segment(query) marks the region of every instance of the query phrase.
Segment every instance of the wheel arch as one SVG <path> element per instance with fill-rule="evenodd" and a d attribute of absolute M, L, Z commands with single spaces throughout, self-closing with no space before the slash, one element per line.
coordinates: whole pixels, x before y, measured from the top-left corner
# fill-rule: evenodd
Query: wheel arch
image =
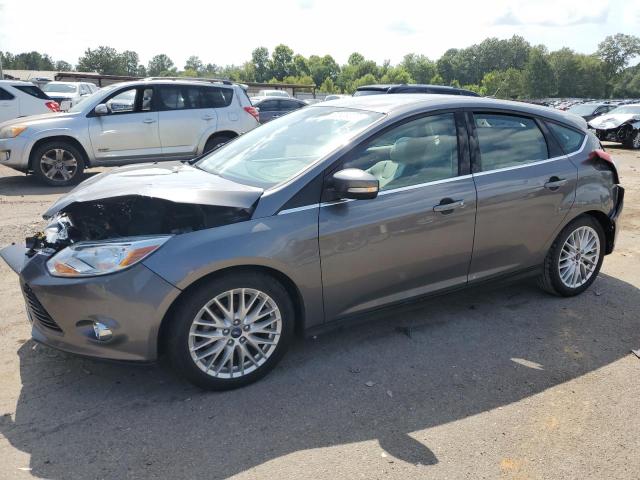
<path fill-rule="evenodd" d="M 580 213 L 566 222 L 562 228 L 564 228 L 572 222 L 581 217 L 590 217 L 597 221 L 604 233 L 605 237 L 605 255 L 612 253 L 615 240 L 615 224 L 604 212 L 597 210 L 589 210 Z"/>
<path fill-rule="evenodd" d="M 594 210 L 589 210 L 591 211 L 584 212 L 583 215 L 592 217 L 599 223 L 602 228 L 605 235 L 606 246 L 605 251 L 605 255 L 612 253 L 614 244 L 615 236 L 615 223 L 604 213 L 600 211 Z"/>
<path fill-rule="evenodd" d="M 63 141 L 71 143 L 74 147 L 78 149 L 83 156 L 85 167 L 89 167 L 90 165 L 89 157 L 87 152 L 83 145 L 75 138 L 71 136 L 65 135 L 54 135 L 56 136 L 45 137 L 38 139 L 33 145 L 29 153 L 29 158 L 28 169 L 32 170 L 34 158 L 34 154 L 37 149 L 42 145 L 54 141 Z"/>
<path fill-rule="evenodd" d="M 220 269 L 203 276 L 188 285 L 174 300 L 165 313 L 161 322 L 157 337 L 157 347 L 158 357 L 162 356 L 165 352 L 166 340 L 166 336 L 169 329 L 170 319 L 176 309 L 180 304 L 190 293 L 201 285 L 216 278 L 234 273 L 250 272 L 252 273 L 259 272 L 270 276 L 280 282 L 291 295 L 291 299 L 293 303 L 295 316 L 295 323 L 294 327 L 296 334 L 300 334 L 304 331 L 305 323 L 305 309 L 302 294 L 297 286 L 290 277 L 275 268 L 259 265 L 241 265 L 237 266 L 232 266 Z"/>

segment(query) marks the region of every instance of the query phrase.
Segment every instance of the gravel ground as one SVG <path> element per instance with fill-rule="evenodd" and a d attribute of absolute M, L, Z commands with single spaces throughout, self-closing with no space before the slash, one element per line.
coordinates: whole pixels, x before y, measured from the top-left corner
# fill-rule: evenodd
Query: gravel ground
<path fill-rule="evenodd" d="M 92 479 L 97 478 L 300 478 L 323 479 L 431 478 L 438 479 L 640 479 L 640 360 L 629 351 L 640 347 L 640 154 L 612 146 L 627 192 L 623 226 L 616 252 L 606 258 L 601 275 L 588 292 L 574 299 L 559 299 L 542 294 L 531 282 L 479 288 L 420 303 L 391 314 L 376 314 L 366 326 L 355 326 L 304 341 L 299 339 L 279 367 L 265 379 L 250 387 L 226 393 L 204 393 L 177 379 L 163 366 L 134 367 L 79 359 L 32 343 L 16 276 L 0 261 L 0 478 Z M 0 245 L 19 240 L 41 227 L 40 213 L 65 190 L 41 188 L 34 180 L 0 166 Z M 411 337 L 397 329 L 411 326 Z"/>

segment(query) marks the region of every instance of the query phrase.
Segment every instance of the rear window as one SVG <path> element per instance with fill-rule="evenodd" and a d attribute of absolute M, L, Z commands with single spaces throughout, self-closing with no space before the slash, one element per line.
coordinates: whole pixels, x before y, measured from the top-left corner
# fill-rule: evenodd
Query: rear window
<path fill-rule="evenodd" d="M 200 87 L 197 89 L 201 91 L 199 102 L 200 106 L 195 108 L 221 108 L 229 106 L 233 98 L 233 90 L 229 88 L 211 87 Z"/>
<path fill-rule="evenodd" d="M 12 87 L 34 97 L 45 100 L 50 99 L 41 89 L 36 86 L 12 85 Z"/>
<path fill-rule="evenodd" d="M 584 140 L 584 134 L 563 126 L 554 123 L 546 122 L 547 126 L 559 143 L 564 152 L 567 154 L 573 153 L 579 150 Z"/>
<path fill-rule="evenodd" d="M 14 96 L 10 93 L 2 88 L 0 88 L 0 100 L 10 100 L 14 99 Z"/>
<path fill-rule="evenodd" d="M 548 150 L 544 136 L 533 119 L 513 115 L 482 113 L 474 113 L 475 127 L 480 149 L 482 171 L 488 171 L 498 169 L 525 165 L 548 158 Z"/>

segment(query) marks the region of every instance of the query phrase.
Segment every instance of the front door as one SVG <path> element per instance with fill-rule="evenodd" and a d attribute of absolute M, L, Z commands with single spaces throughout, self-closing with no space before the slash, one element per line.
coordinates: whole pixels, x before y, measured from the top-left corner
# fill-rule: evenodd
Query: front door
<path fill-rule="evenodd" d="M 369 171 L 380 180 L 380 193 L 376 199 L 347 201 L 323 204 L 319 214 L 319 237 L 326 317 L 331 319 L 428 293 L 441 289 L 466 283 L 473 243 L 476 195 L 473 178 L 461 169 L 460 154 L 466 154 L 465 143 L 453 112 L 426 116 L 397 125 L 359 146 L 341 162 L 338 168 L 358 168 Z M 324 180 L 329 185 L 334 168 Z"/>
<path fill-rule="evenodd" d="M 134 160 L 138 159 L 142 160 L 159 156 L 162 153 L 158 131 L 158 113 L 152 110 L 153 88 L 135 87 L 117 92 L 105 101 L 109 111 L 107 115 L 89 117 L 89 131 L 95 158 L 102 161 Z"/>
<path fill-rule="evenodd" d="M 473 258 L 469 275 L 470 281 L 521 270 L 541 264 L 546 254 L 546 246 L 567 214 L 574 201 L 577 178 L 577 169 L 566 156 L 553 152 L 535 118 L 501 113 L 475 112 L 470 123 L 475 133 L 475 145 L 474 178 L 478 193 L 477 216 Z"/>

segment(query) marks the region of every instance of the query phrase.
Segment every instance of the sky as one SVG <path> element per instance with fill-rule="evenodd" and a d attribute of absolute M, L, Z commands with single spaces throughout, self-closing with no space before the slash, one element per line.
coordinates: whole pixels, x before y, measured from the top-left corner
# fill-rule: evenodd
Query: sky
<path fill-rule="evenodd" d="M 476 0 L 436 1 L 397 0 L 384 2 L 350 0 L 286 0 L 258 1 L 182 0 L 178 2 L 137 0 L 103 2 L 68 0 L 53 3 L 49 0 L 0 0 L 0 50 L 15 53 L 34 50 L 74 64 L 86 49 L 103 45 L 137 52 L 145 65 L 154 54 L 166 53 L 180 69 L 189 56 L 198 55 L 204 63 L 239 64 L 250 59 L 251 51 L 259 45 L 271 49 L 282 42 L 305 56 L 330 54 L 342 65 L 354 50 L 379 63 L 387 59 L 396 65 L 406 53 L 415 52 L 436 59 L 450 48 L 465 48 L 488 37 L 509 38 L 515 34 L 523 36 L 532 44 L 544 44 L 551 50 L 568 47 L 582 53 L 592 53 L 604 37 L 618 32 L 640 36 L 640 0 Z"/>

